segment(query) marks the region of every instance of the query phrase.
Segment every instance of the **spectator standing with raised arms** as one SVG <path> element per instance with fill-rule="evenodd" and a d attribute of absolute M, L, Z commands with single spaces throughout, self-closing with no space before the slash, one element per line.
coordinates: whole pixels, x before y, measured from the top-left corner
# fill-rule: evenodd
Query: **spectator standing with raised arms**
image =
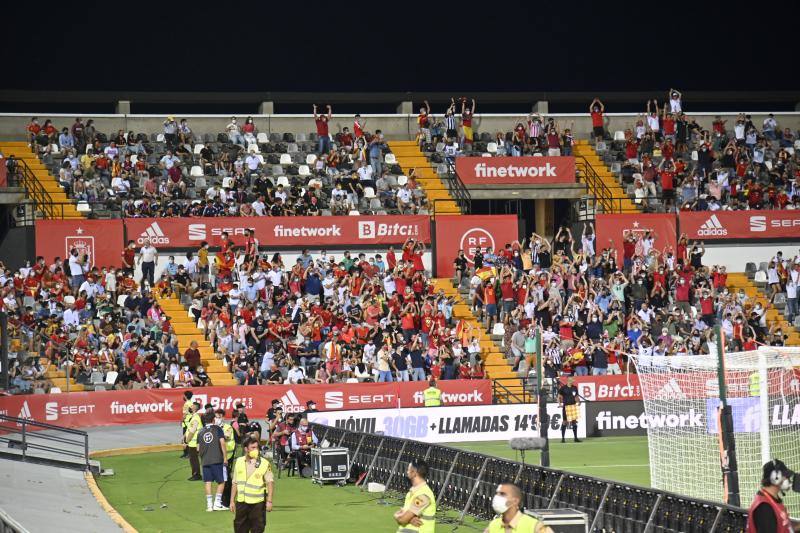
<path fill-rule="evenodd" d="M 594 137 L 596 142 L 602 142 L 604 135 L 604 105 L 598 98 L 594 98 L 590 104 L 589 110 L 591 117 Z"/>
<path fill-rule="evenodd" d="M 332 117 L 332 109 L 330 105 L 327 105 L 327 114 L 317 114 L 317 105 L 313 104 L 313 116 L 316 126 L 318 138 L 318 153 L 320 156 L 327 155 L 330 151 L 331 147 L 331 143 L 329 131 L 329 123 Z"/>

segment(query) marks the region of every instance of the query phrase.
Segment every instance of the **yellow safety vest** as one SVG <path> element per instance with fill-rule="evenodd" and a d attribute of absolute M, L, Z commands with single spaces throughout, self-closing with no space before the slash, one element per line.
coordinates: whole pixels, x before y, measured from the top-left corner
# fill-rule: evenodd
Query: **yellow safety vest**
<path fill-rule="evenodd" d="M 407 510 L 411 508 L 414 498 L 424 495 L 428 497 L 431 503 L 424 509 L 419 517 L 422 522 L 422 526 L 418 527 L 410 523 L 404 526 L 399 526 L 396 533 L 435 533 L 436 498 L 433 492 L 427 483 L 423 483 L 417 487 L 412 487 L 406 495 L 403 510 Z"/>
<path fill-rule="evenodd" d="M 223 423 L 222 428 L 226 442 L 226 460 L 230 460 L 233 456 L 236 445 L 235 437 L 233 427 L 228 423 Z"/>
<path fill-rule="evenodd" d="M 237 488 L 236 501 L 240 503 L 254 504 L 259 503 L 265 500 L 266 490 L 266 484 L 264 480 L 266 473 L 271 471 L 270 463 L 262 457 L 257 460 L 255 469 L 249 478 L 247 475 L 246 457 L 242 456 L 235 461 L 233 469 L 234 475 L 233 480 Z"/>
<path fill-rule="evenodd" d="M 749 380 L 749 392 L 750 396 L 760 396 L 760 377 L 758 372 L 750 373 Z"/>
<path fill-rule="evenodd" d="M 185 417 L 186 414 L 190 414 L 191 407 L 194 401 L 190 400 L 186 400 L 183 405 L 182 407 L 182 411 Z"/>
<path fill-rule="evenodd" d="M 516 526 L 508 530 L 504 525 L 502 520 L 502 516 L 497 517 L 491 521 L 488 527 L 489 533 L 534 533 L 539 521 L 535 518 L 525 514 L 520 511 L 519 512 Z"/>
<path fill-rule="evenodd" d="M 195 427 L 196 427 L 194 434 L 187 444 L 189 447 L 196 448 L 198 447 L 197 441 L 198 433 L 203 427 L 199 413 L 193 413 L 186 425 L 186 433 L 188 434 L 190 428 L 192 424 L 196 421 Z"/>
<path fill-rule="evenodd" d="M 442 402 L 441 398 L 442 392 L 437 388 L 433 387 L 429 387 L 423 391 L 424 400 L 424 404 L 426 407 L 441 406 Z"/>
<path fill-rule="evenodd" d="M 189 412 L 184 414 L 182 420 L 182 425 L 184 432 L 185 434 L 185 432 L 193 414 L 193 413 Z"/>

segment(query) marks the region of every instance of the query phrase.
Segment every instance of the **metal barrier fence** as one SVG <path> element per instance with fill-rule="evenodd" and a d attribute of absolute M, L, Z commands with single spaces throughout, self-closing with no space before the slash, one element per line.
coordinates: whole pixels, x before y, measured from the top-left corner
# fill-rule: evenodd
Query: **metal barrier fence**
<path fill-rule="evenodd" d="M 592 532 L 604 530 L 619 533 L 666 533 L 673 532 L 696 533 L 743 533 L 746 529 L 746 510 L 712 502 L 698 500 L 648 488 L 634 486 L 488 456 L 478 453 L 405 439 L 353 432 L 338 428 L 311 424 L 319 439 L 350 449 L 352 464 L 367 473 L 363 484 L 373 481 L 384 484 L 389 492 L 401 496 L 409 488 L 404 473 L 411 460 L 425 460 L 429 467 L 428 483 L 436 496 L 439 509 L 459 512 L 459 523 L 468 515 L 487 521 L 494 517 L 491 501 L 498 483 L 511 481 L 520 486 L 524 494 L 524 507 L 528 509 L 563 508 L 577 509 L 589 515 Z"/>
<path fill-rule="evenodd" d="M 5 443 L 11 452 L 0 452 L 0 456 L 8 458 L 16 457 L 20 460 L 86 470 L 90 469 L 88 434 L 84 431 L 40 422 L 27 418 L 18 418 L 0 414 L 0 443 Z"/>

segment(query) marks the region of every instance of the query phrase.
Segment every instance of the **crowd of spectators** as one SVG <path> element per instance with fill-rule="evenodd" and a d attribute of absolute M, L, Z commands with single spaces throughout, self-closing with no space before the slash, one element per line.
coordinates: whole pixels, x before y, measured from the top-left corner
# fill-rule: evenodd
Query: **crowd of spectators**
<path fill-rule="evenodd" d="M 397 164 L 380 130 L 367 131 L 365 121 L 357 114 L 353 120 L 353 132 L 346 126 L 337 133 L 330 132 L 331 109 L 320 115 L 314 106 L 316 132 L 306 135 L 260 133 L 252 116 L 240 122 L 233 116 L 219 134 L 195 135 L 186 119 L 166 118 L 162 133 L 138 133 L 121 130 L 108 135 L 98 131 L 90 119 L 85 124 L 77 117 L 71 127 L 57 129 L 49 119 L 41 125 L 35 116 L 28 125 L 27 132 L 32 144 L 70 197 L 105 210 L 121 212 L 127 217 L 226 216 L 315 216 L 325 214 L 342 215 L 364 213 L 414 214 L 427 209 L 426 200 L 410 169 L 407 176 Z"/>
<path fill-rule="evenodd" d="M 721 325 L 730 351 L 751 350 L 762 344 L 782 346 L 789 332 L 767 320 L 767 306 L 748 296 L 744 289 L 729 291 L 725 266 L 704 264 L 704 243 L 688 241 L 685 235 L 680 238 L 676 249 L 663 245 L 659 235 L 649 232 L 628 232 L 623 243 L 623 256 L 619 257 L 614 243 L 595 243 L 594 227 L 587 225 L 578 241 L 568 228 L 560 228 L 552 241 L 535 233 L 521 243 L 515 242 L 500 250 L 477 250 L 473 259 L 474 271 L 469 270 L 463 252 L 456 260 L 457 278 L 462 286 L 469 289 L 473 308 L 482 318 L 486 327 L 493 330 L 494 321 L 502 323 L 509 355 L 522 372 L 528 371 L 534 359 L 536 326 L 542 326 L 544 370 L 547 377 L 617 374 L 629 371 L 626 364 L 630 354 L 662 356 L 716 353 L 714 326 Z M 779 291 L 794 302 L 786 302 L 787 316 L 791 321 L 797 313 L 796 289 L 800 273 L 800 253 L 790 259 L 778 252 L 766 269 L 765 280 L 772 289 L 772 299 Z"/>
<path fill-rule="evenodd" d="M 629 196 L 646 211 L 778 209 L 800 209 L 800 155 L 796 151 L 800 144 L 795 131 L 779 124 L 771 113 L 758 125 L 749 114 L 740 113 L 732 125 L 717 115 L 710 128 L 703 128 L 696 119 L 684 113 L 682 93 L 671 88 L 664 101 L 649 100 L 643 113 L 625 130 L 608 132 L 604 104 L 596 97 L 589 105 L 595 147 L 624 185 Z M 510 131 L 482 132 L 475 143 L 465 143 L 464 134 L 446 128 L 432 116 L 427 102 L 418 115 L 420 145 L 434 163 L 443 163 L 461 155 L 491 155 L 504 156 L 538 155 L 549 156 L 572 155 L 575 142 L 574 124 L 560 124 L 553 118 L 534 113 L 516 122 Z"/>
<path fill-rule="evenodd" d="M 208 256 L 208 243 L 177 261 L 172 257 L 152 283 L 147 272 L 142 280 L 134 279 L 134 268 L 155 252 L 148 242 L 138 251 L 131 245 L 122 252 L 121 266 L 89 266 L 76 250 L 65 260 L 57 259 L 49 265 L 42 258 L 15 272 L 2 268 L 3 306 L 8 313 L 15 363 L 12 371 L 14 387 L 21 392 L 50 387 L 43 379 L 48 370 L 63 370 L 80 384 L 120 389 L 199 386 L 212 384 L 195 343 L 181 353 L 170 317 L 159 305 L 156 297 L 174 295 L 182 299 L 213 348 L 240 384 L 310 383 L 442 379 L 467 379 L 484 377 L 479 344 L 468 329 L 453 321 L 453 301 L 434 290 L 423 263 L 424 244 L 410 239 L 397 252 L 391 247 L 383 254 L 312 255 L 305 250 L 293 264 L 284 264 L 280 254 L 259 253 L 252 242 L 235 244 L 225 235 L 215 256 Z"/>

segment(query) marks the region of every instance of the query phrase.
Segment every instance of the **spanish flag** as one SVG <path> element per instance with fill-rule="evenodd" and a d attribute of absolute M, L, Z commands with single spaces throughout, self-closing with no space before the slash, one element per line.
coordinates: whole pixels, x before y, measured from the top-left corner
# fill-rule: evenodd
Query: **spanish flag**
<path fill-rule="evenodd" d="M 490 278 L 497 275 L 496 268 L 487 266 L 480 269 L 476 270 L 475 274 L 483 281 L 485 281 Z"/>

